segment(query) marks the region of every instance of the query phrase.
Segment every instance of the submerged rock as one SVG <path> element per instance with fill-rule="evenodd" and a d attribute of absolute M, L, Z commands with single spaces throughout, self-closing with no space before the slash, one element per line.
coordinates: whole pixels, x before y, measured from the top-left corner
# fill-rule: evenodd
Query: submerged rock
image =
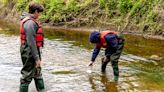
<path fill-rule="evenodd" d="M 151 55 L 149 59 L 152 60 L 157 61 L 161 61 L 163 58 L 157 55 Z"/>

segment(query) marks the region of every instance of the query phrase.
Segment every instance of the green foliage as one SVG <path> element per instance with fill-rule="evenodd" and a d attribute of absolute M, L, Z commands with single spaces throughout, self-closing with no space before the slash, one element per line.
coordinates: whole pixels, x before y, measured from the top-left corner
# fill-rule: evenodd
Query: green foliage
<path fill-rule="evenodd" d="M 2 0 L 4 1 L 0 1 L 1 2 L 6 6 L 8 4 L 9 0 Z"/>
<path fill-rule="evenodd" d="M 17 10 L 23 12 L 21 11 L 27 10 L 28 5 L 27 7 L 28 4 L 28 1 L 26 0 L 17 0 Z"/>
<path fill-rule="evenodd" d="M 142 7 L 145 1 L 143 0 L 139 0 L 139 1 L 135 3 L 130 11 L 128 16 L 133 16 L 133 15 L 138 13 L 138 12 Z"/>
<path fill-rule="evenodd" d="M 99 0 L 99 5 L 101 8 L 105 8 L 106 4 L 108 0 Z"/>
<path fill-rule="evenodd" d="M 47 8 L 47 16 L 53 21 L 61 20 L 60 19 L 61 15 L 64 9 L 64 0 L 59 0 L 61 1 L 57 0 L 50 0 L 50 2 L 48 4 L 46 8 Z"/>
<path fill-rule="evenodd" d="M 146 32 L 156 32 L 160 33 L 163 31 L 162 24 L 163 20 L 162 14 L 159 15 L 161 9 L 156 10 L 157 8 L 155 7 L 162 8 L 164 4 L 163 0 L 32 0 L 32 1 L 37 2 L 43 5 L 44 6 L 44 10 L 43 15 L 39 18 L 43 21 L 49 20 L 49 21 L 54 23 L 58 23 L 62 22 L 66 24 L 71 21 L 75 21 L 74 23 L 77 25 L 83 24 L 88 25 L 95 25 L 99 26 L 103 25 L 108 26 L 112 24 L 112 28 L 113 26 L 116 28 L 119 26 L 121 29 L 123 26 L 128 24 L 128 28 L 133 28 Z M 3 3 L 7 5 L 11 2 L 15 1 L 16 3 L 17 9 L 18 11 L 22 11 L 26 10 L 27 11 L 29 3 L 31 2 L 31 0 L 4 0 Z M 147 27 L 148 25 L 148 28 L 144 28 Z"/>
<path fill-rule="evenodd" d="M 133 5 L 132 2 L 133 4 L 132 0 L 120 0 L 118 4 L 119 11 L 123 14 L 124 14 L 128 13 L 131 9 Z"/>
<path fill-rule="evenodd" d="M 8 5 L 8 2 L 12 1 L 10 0 L 4 0 L 0 1 L 1 2 L 6 6 Z"/>
<path fill-rule="evenodd" d="M 72 11 L 77 12 L 78 11 L 77 2 L 76 0 L 69 0 L 67 4 L 66 5 L 66 10 L 71 12 Z"/>
<path fill-rule="evenodd" d="M 158 13 L 155 11 L 153 10 L 149 12 L 146 18 L 146 22 L 150 22 L 151 20 L 151 22 L 155 22 L 155 19 Z"/>
<path fill-rule="evenodd" d="M 108 4 L 107 5 L 110 11 L 111 10 L 117 10 L 118 1 L 116 0 L 108 0 Z"/>
<path fill-rule="evenodd" d="M 81 3 L 80 2 L 78 6 L 82 8 L 87 6 L 94 0 L 82 0 Z"/>

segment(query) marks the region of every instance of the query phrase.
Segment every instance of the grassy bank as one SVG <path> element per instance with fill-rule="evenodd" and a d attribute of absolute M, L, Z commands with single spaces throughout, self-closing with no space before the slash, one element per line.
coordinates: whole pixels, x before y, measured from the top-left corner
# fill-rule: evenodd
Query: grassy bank
<path fill-rule="evenodd" d="M 155 34 L 164 36 L 164 12 L 163 14 L 164 8 L 164 1 L 162 0 L 33 0 L 33 1 L 41 3 L 45 8 L 45 10 L 40 18 L 41 22 L 45 22 L 55 26 L 59 26 L 76 27 L 87 26 L 92 27 L 105 28 L 113 29 L 118 31 L 144 33 Z M 16 10 L 20 13 L 24 11 L 27 11 L 28 7 L 28 5 L 31 0 L 4 0 L 0 2 L 3 3 L 3 7 L 9 7 L 9 9 L 16 8 Z M 8 11 L 6 11 L 6 13 L 11 13 Z M 3 8 L 1 8 L 0 10 L 1 12 Z"/>

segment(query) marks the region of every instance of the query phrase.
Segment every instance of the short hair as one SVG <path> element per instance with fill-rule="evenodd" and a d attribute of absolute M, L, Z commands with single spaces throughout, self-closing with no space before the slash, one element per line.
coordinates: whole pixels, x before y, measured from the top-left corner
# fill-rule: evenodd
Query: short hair
<path fill-rule="evenodd" d="M 37 9 L 37 12 L 43 12 L 43 6 L 42 6 L 38 3 L 30 3 L 29 8 L 29 13 L 33 14 L 33 12 L 34 14 Z"/>

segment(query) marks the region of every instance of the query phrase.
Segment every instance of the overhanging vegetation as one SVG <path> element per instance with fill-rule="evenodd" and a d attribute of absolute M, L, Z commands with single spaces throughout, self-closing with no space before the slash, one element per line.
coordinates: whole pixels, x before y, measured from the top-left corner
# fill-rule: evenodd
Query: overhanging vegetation
<path fill-rule="evenodd" d="M 88 26 L 104 28 L 112 28 L 118 31 L 132 31 L 130 32 L 136 31 L 134 32 L 148 33 L 162 35 L 164 36 L 164 1 L 162 0 L 32 0 L 39 3 L 40 3 L 44 6 L 45 10 L 40 18 L 41 21 L 44 22 L 50 23 L 53 25 L 58 26 L 65 25 L 73 27 Z M 29 4 L 31 0 L 4 0 L 3 2 L 6 6 L 10 4 L 11 3 L 15 3 L 17 10 L 17 11 L 21 12 L 29 10 L 28 9 L 28 4 Z"/>

